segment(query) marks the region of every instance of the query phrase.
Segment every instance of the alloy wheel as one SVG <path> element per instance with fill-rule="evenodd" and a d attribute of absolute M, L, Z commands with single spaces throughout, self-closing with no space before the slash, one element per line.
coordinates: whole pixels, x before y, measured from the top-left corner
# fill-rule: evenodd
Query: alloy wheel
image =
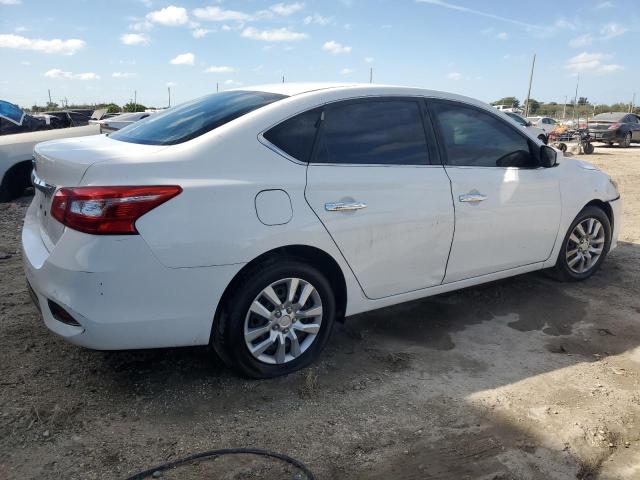
<path fill-rule="evenodd" d="M 269 364 L 282 364 L 290 362 L 302 355 L 314 342 L 320 330 L 323 316 L 322 301 L 317 289 L 309 282 L 299 278 L 285 278 L 272 283 L 265 288 L 255 297 L 245 317 L 244 328 L 244 339 L 249 352 L 259 361 Z"/>
<path fill-rule="evenodd" d="M 574 228 L 567 243 L 566 250 L 566 259 L 569 269 L 575 273 L 580 274 L 585 274 L 594 267 L 603 253 L 605 242 L 605 230 L 601 222 L 597 218 L 589 217 L 579 222 Z"/>

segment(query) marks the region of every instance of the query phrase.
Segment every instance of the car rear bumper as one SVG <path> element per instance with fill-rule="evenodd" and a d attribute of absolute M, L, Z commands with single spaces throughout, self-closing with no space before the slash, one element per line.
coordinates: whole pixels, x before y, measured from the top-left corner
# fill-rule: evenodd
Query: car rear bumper
<path fill-rule="evenodd" d="M 616 134 L 619 133 L 615 130 L 597 130 L 599 131 L 589 130 L 589 134 L 591 137 L 592 141 L 613 142 L 617 142 L 623 139 Z"/>
<path fill-rule="evenodd" d="M 202 345 L 208 343 L 215 310 L 224 290 L 242 265 L 219 266 L 196 268 L 169 268 L 159 263 L 140 235 L 120 236 L 94 236 L 67 229 L 50 253 L 42 241 L 34 202 L 27 212 L 22 234 L 22 243 L 24 268 L 31 295 L 40 310 L 45 324 L 50 330 L 75 344 L 99 350 L 112 350 Z M 53 301 L 69 313 L 80 325 L 71 325 L 60 320 L 51 311 L 49 301 Z"/>

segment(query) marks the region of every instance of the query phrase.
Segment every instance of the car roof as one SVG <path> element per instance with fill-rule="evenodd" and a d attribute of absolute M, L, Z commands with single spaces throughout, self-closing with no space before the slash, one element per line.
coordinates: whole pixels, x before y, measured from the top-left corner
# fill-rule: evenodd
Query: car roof
<path fill-rule="evenodd" d="M 245 87 L 240 87 L 233 90 L 256 91 L 292 96 L 319 90 L 342 88 L 346 88 L 359 85 L 355 83 L 310 83 L 281 83 L 267 84 Z"/>

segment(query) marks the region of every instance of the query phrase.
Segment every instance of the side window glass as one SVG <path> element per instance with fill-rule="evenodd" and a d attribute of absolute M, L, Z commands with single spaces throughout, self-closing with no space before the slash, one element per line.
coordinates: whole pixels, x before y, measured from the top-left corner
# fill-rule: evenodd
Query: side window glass
<path fill-rule="evenodd" d="M 303 162 L 308 162 L 310 158 L 322 109 L 318 108 L 297 115 L 277 125 L 269 130 L 263 135 L 267 140 L 292 157 Z"/>
<path fill-rule="evenodd" d="M 428 164 L 428 151 L 420 106 L 416 100 L 382 100 L 380 101 L 348 102 L 328 106 L 325 110 L 321 137 L 318 144 L 316 162 L 322 163 L 403 165 L 421 165 Z"/>
<path fill-rule="evenodd" d="M 491 114 L 472 108 L 450 103 L 436 102 L 431 105 L 438 121 L 446 153 L 447 165 L 458 166 L 497 167 L 535 167 L 535 161 L 530 152 L 528 139 Z"/>

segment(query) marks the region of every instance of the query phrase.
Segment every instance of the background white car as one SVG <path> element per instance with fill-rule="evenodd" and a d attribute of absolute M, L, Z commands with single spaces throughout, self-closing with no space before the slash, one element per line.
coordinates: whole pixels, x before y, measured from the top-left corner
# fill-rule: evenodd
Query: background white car
<path fill-rule="evenodd" d="M 532 117 L 527 117 L 527 121 L 531 122 L 532 126 L 542 129 L 547 135 L 551 132 L 557 127 L 559 123 L 554 119 L 550 117 L 536 116 Z"/>
<path fill-rule="evenodd" d="M 516 113 L 510 112 L 503 112 L 508 116 L 515 121 L 524 128 L 529 130 L 530 132 L 544 143 L 547 144 L 548 142 L 548 134 L 542 129 L 535 126 L 529 121 L 520 115 Z"/>
<path fill-rule="evenodd" d="M 31 185 L 30 178 L 34 148 L 37 143 L 55 139 L 95 135 L 99 133 L 98 125 L 86 125 L 84 126 L 20 133 L 0 136 L 0 201 L 7 201 L 17 197 L 23 193 L 26 187 Z"/>
<path fill-rule="evenodd" d="M 312 363 L 327 342 L 335 320 L 349 315 L 549 267 L 563 280 L 582 280 L 593 274 L 616 243 L 621 201 L 611 178 L 584 162 L 562 158 L 556 163 L 556 152 L 488 105 L 468 98 L 420 89 L 370 85 L 279 84 L 218 93 L 192 101 L 109 135 L 49 142 L 36 146 L 34 181 L 38 191 L 27 213 L 22 234 L 25 270 L 30 289 L 48 327 L 71 342 L 96 349 L 125 349 L 212 344 L 225 362 L 251 377 L 270 377 L 290 372 Z"/>

